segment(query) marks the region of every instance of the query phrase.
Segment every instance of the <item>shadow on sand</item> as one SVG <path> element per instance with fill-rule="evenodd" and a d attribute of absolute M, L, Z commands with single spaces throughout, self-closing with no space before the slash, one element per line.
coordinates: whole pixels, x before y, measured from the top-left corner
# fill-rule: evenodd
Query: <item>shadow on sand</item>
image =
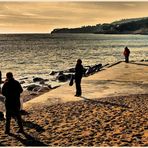
<path fill-rule="evenodd" d="M 140 63 L 130 62 L 130 64 L 140 65 L 144 66 L 148 66 L 148 64 L 144 63 Z"/>
<path fill-rule="evenodd" d="M 38 132 L 45 132 L 45 130 L 39 125 L 30 121 L 24 121 L 23 119 L 23 125 L 27 127 L 32 129 L 33 128 Z"/>
<path fill-rule="evenodd" d="M 81 98 L 85 100 L 85 101 L 89 101 L 93 103 L 99 103 L 105 105 L 110 105 L 119 107 L 130 108 L 129 106 L 121 104 L 114 103 L 106 101 L 103 101 L 91 99 L 81 96 Z"/>
<path fill-rule="evenodd" d="M 23 134 L 25 138 L 26 139 L 22 138 L 22 136 L 11 133 L 8 135 L 11 136 L 15 138 L 17 138 L 15 139 L 19 141 L 25 146 L 47 146 L 47 145 L 40 141 L 30 135 L 26 133 L 23 133 Z"/>

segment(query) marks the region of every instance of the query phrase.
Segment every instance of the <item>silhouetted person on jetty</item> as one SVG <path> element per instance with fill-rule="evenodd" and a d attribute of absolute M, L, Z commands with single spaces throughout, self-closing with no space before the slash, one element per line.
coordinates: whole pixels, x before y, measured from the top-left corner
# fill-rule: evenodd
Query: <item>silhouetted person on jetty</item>
<path fill-rule="evenodd" d="M 125 47 L 123 54 L 124 54 L 125 58 L 125 62 L 128 63 L 129 61 L 130 49 L 129 51 L 128 47 Z"/>
<path fill-rule="evenodd" d="M 79 95 L 80 97 L 82 93 L 81 86 L 81 81 L 84 71 L 84 69 L 82 65 L 82 61 L 83 60 L 79 59 L 78 58 L 77 63 L 75 67 L 75 80 L 76 88 L 76 92 L 75 96 L 79 97 Z"/>
<path fill-rule="evenodd" d="M 10 125 L 11 117 L 15 117 L 16 120 L 17 118 L 17 123 L 18 123 L 20 130 L 19 128 L 18 132 L 23 133 L 24 133 L 22 122 L 20 111 L 20 93 L 24 92 L 23 91 L 22 87 L 21 87 L 20 83 L 13 78 L 13 74 L 10 72 L 9 71 L 6 75 L 7 78 L 2 88 L 2 93 L 6 98 L 5 102 L 6 112 L 6 121 L 5 130 L 5 134 L 10 134 Z"/>

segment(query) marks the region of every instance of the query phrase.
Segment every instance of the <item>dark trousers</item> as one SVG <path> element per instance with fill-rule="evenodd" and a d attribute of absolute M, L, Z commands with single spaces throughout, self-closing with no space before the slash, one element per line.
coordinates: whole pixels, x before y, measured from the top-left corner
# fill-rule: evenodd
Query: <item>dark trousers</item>
<path fill-rule="evenodd" d="M 128 63 L 129 63 L 129 56 L 125 56 L 125 62 Z"/>
<path fill-rule="evenodd" d="M 10 122 L 12 117 L 14 117 L 17 121 L 18 125 L 21 131 L 22 130 L 23 132 L 23 128 L 21 115 L 19 109 L 18 111 L 6 110 L 6 121 L 5 130 L 6 132 L 10 132 Z"/>
<path fill-rule="evenodd" d="M 76 94 L 77 96 L 81 96 L 82 93 L 81 88 L 81 78 L 77 78 L 76 80 L 75 78 L 76 90 Z"/>

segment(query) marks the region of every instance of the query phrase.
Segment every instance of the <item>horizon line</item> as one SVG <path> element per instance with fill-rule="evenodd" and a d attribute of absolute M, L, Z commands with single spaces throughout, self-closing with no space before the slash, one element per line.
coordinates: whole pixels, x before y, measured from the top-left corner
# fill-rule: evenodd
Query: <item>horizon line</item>
<path fill-rule="evenodd" d="M 51 34 L 51 32 L 0 32 L 0 34 Z"/>
<path fill-rule="evenodd" d="M 141 0 L 143 1 L 137 0 L 22 0 L 24 1 L 16 0 L 0 0 L 0 2 L 21 2 L 19 3 L 24 2 L 148 2 L 148 0 Z"/>

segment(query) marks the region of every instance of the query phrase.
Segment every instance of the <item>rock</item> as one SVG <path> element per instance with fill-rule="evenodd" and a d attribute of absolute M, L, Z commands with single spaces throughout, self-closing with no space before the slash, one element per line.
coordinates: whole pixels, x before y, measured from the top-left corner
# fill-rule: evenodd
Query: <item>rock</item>
<path fill-rule="evenodd" d="M 37 78 L 33 78 L 33 82 L 37 82 L 44 81 L 44 79 L 43 78 L 35 77 Z"/>
<path fill-rule="evenodd" d="M 93 74 L 98 71 L 100 70 L 101 67 L 102 69 L 102 64 L 98 64 L 93 66 L 87 66 L 90 68 L 86 69 L 85 75 L 88 75 Z"/>
<path fill-rule="evenodd" d="M 26 82 L 22 80 L 21 82 L 20 80 L 20 84 L 24 84 Z"/>
<path fill-rule="evenodd" d="M 41 86 L 37 86 L 33 88 L 32 91 L 37 92 L 41 89 Z"/>
<path fill-rule="evenodd" d="M 50 85 L 47 86 L 49 87 L 47 88 L 52 89 L 52 86 Z"/>
<path fill-rule="evenodd" d="M 44 83 L 45 82 L 49 81 L 49 79 L 44 79 Z"/>
<path fill-rule="evenodd" d="M 43 80 L 44 81 L 41 81 L 38 83 L 42 85 L 45 84 L 45 81 Z"/>
<path fill-rule="evenodd" d="M 90 67 L 86 70 L 85 75 L 88 75 L 92 73 L 92 71 L 91 67 Z"/>
<path fill-rule="evenodd" d="M 27 77 L 23 77 L 23 78 L 18 79 L 20 80 L 25 80 L 29 78 Z"/>
<path fill-rule="evenodd" d="M 60 82 L 64 82 L 67 81 L 67 77 L 66 79 L 65 75 L 60 75 L 59 77 L 58 75 L 58 79 Z"/>
<path fill-rule="evenodd" d="M 64 74 L 62 73 L 64 72 L 60 72 L 58 76 L 55 78 L 61 82 L 65 82 L 71 78 L 71 74 L 66 75 Z"/>
<path fill-rule="evenodd" d="M 27 86 L 27 90 L 30 91 L 31 91 L 36 88 L 40 87 L 41 86 L 34 84 L 30 84 L 32 85 Z"/>
<path fill-rule="evenodd" d="M 38 91 L 39 92 L 45 92 L 50 90 L 49 87 L 45 86 L 41 87 L 40 88 Z"/>
<path fill-rule="evenodd" d="M 39 84 L 45 84 L 45 82 L 49 81 L 49 79 L 45 79 L 41 81 L 40 80 Z"/>
<path fill-rule="evenodd" d="M 48 75 L 54 75 L 58 73 L 59 72 L 53 71 Z"/>

